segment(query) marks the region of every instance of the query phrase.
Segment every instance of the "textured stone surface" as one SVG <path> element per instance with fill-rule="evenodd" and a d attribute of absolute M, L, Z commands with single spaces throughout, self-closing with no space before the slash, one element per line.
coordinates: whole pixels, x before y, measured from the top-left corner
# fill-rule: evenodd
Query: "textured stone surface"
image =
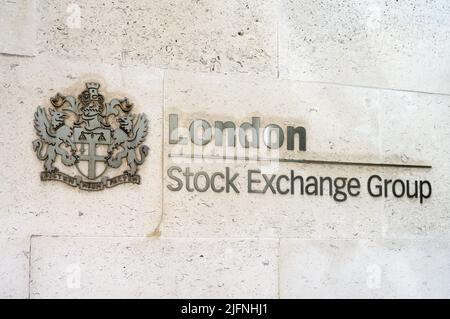
<path fill-rule="evenodd" d="M 31 298 L 90 298 L 94 297 L 123 298 L 277 298 L 277 254 L 278 244 L 277 240 L 225 239 L 211 240 L 207 239 L 163 238 L 61 238 L 41 237 L 32 240 Z"/>
<path fill-rule="evenodd" d="M 184 1 L 180 0 L 156 1 L 134 0 L 102 1 L 7 0 L 0 7 L 0 81 L 1 111 L 0 158 L 0 297 L 11 298 L 75 297 L 199 298 L 386 297 L 450 297 L 450 193 L 450 5 L 447 0 L 419 1 L 301 1 L 279 0 Z M 150 120 L 146 143 L 150 148 L 150 155 L 139 169 L 142 185 L 122 185 L 100 192 L 84 192 L 56 182 L 41 182 L 38 177 L 43 165 L 33 151 L 33 115 L 38 105 L 49 107 L 49 98 L 58 93 L 77 95 L 88 81 L 99 81 L 106 99 L 128 97 L 138 113 L 145 112 Z M 304 126 L 307 133 L 307 151 L 286 151 L 286 141 L 279 150 L 213 147 L 214 141 L 203 148 L 168 144 L 169 113 L 177 113 L 184 135 L 192 120 L 250 122 L 253 115 L 261 118 L 261 125 Z M 289 175 L 291 169 L 303 176 L 357 177 L 361 182 L 361 195 L 337 203 L 329 195 L 247 194 L 247 170 L 258 169 L 267 174 Z M 174 165 L 194 171 L 240 173 L 236 183 L 241 193 L 170 191 L 167 170 Z M 418 199 L 369 197 L 365 182 L 373 173 L 387 179 L 429 180 L 433 187 L 433 195 L 421 205 Z M 197 155 L 267 157 L 275 158 L 432 165 L 431 169 L 386 168 L 225 160 L 189 160 L 168 156 L 181 153 Z"/>
<path fill-rule="evenodd" d="M 0 191 L 0 199 L 3 208 L 0 214 L 0 236 L 22 236 L 34 234 L 89 235 L 138 235 L 143 236 L 154 231 L 159 222 L 161 213 L 161 130 L 162 102 L 162 75 L 159 71 L 145 68 L 115 67 L 56 59 L 48 60 L 44 58 L 26 59 L 5 56 L 1 61 L 0 94 L 4 99 L 0 109 L 3 116 L 1 127 L 0 146 L 2 150 L 9 150 L 0 157 L 2 187 Z M 149 119 L 149 133 L 145 142 L 150 148 L 150 155 L 139 171 L 142 178 L 141 185 L 124 184 L 101 192 L 87 192 L 76 189 L 59 182 L 41 182 L 39 176 L 44 164 L 37 159 L 32 147 L 32 141 L 37 137 L 33 125 L 33 116 L 38 105 L 49 106 L 49 98 L 60 92 L 67 95 L 77 95 L 84 89 L 84 80 L 93 80 L 100 81 L 102 91 L 106 99 L 128 97 L 134 105 L 134 113 L 145 112 Z"/>
<path fill-rule="evenodd" d="M 36 51 L 37 24 L 36 5 L 36 0 L 16 0 L 14 1 L 2 1 L 2 4 L 0 14 L 0 53 L 27 56 L 35 55 Z"/>
<path fill-rule="evenodd" d="M 429 226 L 426 236 L 447 236 L 449 200 L 448 189 L 448 142 L 449 97 L 384 90 L 355 88 L 330 85 L 308 84 L 290 81 L 266 81 L 249 77 L 194 75 L 170 71 L 165 78 L 165 172 L 163 233 L 173 236 L 188 234 L 192 236 L 276 236 L 324 239 L 329 238 L 379 238 L 383 236 L 409 237 L 417 232 L 417 223 Z M 223 154 L 220 148 L 212 149 L 213 142 L 202 148 L 190 149 L 191 146 L 168 145 L 168 116 L 171 112 L 179 114 L 181 127 L 186 130 L 192 119 L 204 119 L 211 123 L 217 120 L 232 120 L 238 125 L 254 116 L 261 116 L 262 126 L 272 123 L 283 125 L 304 125 L 307 131 L 307 152 L 287 151 L 284 145 L 279 152 L 263 153 L 259 155 L 269 157 L 296 158 L 365 162 L 381 162 L 403 164 L 433 164 L 432 170 L 278 163 L 273 166 L 262 163 L 231 161 L 190 159 L 168 158 L 168 153 Z M 246 193 L 246 170 L 260 168 L 276 174 L 289 174 L 290 169 L 303 176 L 358 177 L 361 181 L 361 195 L 337 204 L 330 196 L 273 195 L 270 191 L 264 195 Z M 167 176 L 167 169 L 174 165 L 184 168 L 189 165 L 192 171 L 204 170 L 210 173 L 224 171 L 226 166 L 239 173 L 240 193 L 189 192 L 185 189 L 175 192 L 168 190 L 167 185 L 175 185 Z M 433 184 L 435 194 L 421 206 L 418 199 L 369 197 L 365 181 L 372 174 L 379 174 L 382 178 L 429 179 Z M 417 118 L 420 113 L 409 112 L 409 108 L 416 110 L 432 109 L 431 115 Z M 390 212 L 391 201 L 400 212 L 400 220 Z M 433 152 L 434 139 L 442 139 L 443 143 Z M 423 144 L 428 146 L 421 152 L 409 152 L 405 149 L 420 149 Z M 407 214 L 410 220 L 402 224 L 402 220 Z M 415 126 L 414 121 L 422 122 Z M 398 119 L 392 118 L 397 113 Z"/>
<path fill-rule="evenodd" d="M 279 52 L 280 74 L 281 78 L 292 78 L 311 81 L 337 82 L 361 86 L 370 86 L 409 90 L 450 93 L 450 57 L 448 53 L 450 48 L 450 4 L 447 0 L 429 1 L 384 1 L 380 0 L 360 1 L 304 1 L 282 0 L 280 8 L 279 33 Z"/>
<path fill-rule="evenodd" d="M 421 180 L 425 178 L 433 184 L 433 192 L 432 197 L 421 205 L 417 205 L 416 201 L 404 201 L 392 197 L 386 200 L 383 218 L 383 233 L 385 238 L 450 238 L 450 196 L 449 192 L 450 186 L 450 121 L 450 97 L 441 95 L 415 94 L 400 92 L 391 92 L 394 99 L 391 103 L 386 103 L 382 108 L 380 119 L 383 144 L 383 153 L 386 158 L 391 158 L 398 162 L 409 164 L 420 159 L 432 165 L 432 169 L 423 171 L 419 170 L 408 170 L 386 169 L 384 174 L 392 179 L 405 178 Z"/>
<path fill-rule="evenodd" d="M 351 240 L 333 241 L 326 241 L 282 239 L 280 249 L 280 298 L 450 298 L 450 271 L 449 244 L 447 240 L 425 241 L 416 240 L 388 241 L 355 241 Z"/>
<path fill-rule="evenodd" d="M 132 64 L 144 64 L 158 67 L 190 70 L 194 71 L 235 72 L 248 72 L 274 76 L 277 70 L 276 29 L 276 11 L 274 7 L 275 1 L 247 1 L 235 0 L 216 3 L 205 1 L 189 1 L 177 0 L 150 2 L 144 0 L 105 2 L 79 1 L 77 6 L 70 1 L 42 1 L 38 8 L 41 14 L 38 37 L 40 50 L 70 58 L 77 57 L 92 61 Z"/>
<path fill-rule="evenodd" d="M 29 274 L 29 258 L 30 238 L 12 238 L 0 237 L 0 298 L 28 298 Z"/>

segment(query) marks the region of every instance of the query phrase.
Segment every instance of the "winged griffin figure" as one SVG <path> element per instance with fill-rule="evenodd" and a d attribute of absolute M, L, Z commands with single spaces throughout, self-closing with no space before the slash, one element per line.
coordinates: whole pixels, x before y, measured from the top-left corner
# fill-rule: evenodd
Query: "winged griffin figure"
<path fill-rule="evenodd" d="M 44 170 L 41 174 L 41 180 L 57 180 L 84 190 L 100 190 L 124 183 L 140 183 L 140 177 L 137 173 L 137 166 L 142 165 L 149 152 L 149 148 L 143 143 L 148 133 L 148 126 L 149 122 L 145 114 L 132 115 L 131 110 L 133 106 L 127 99 L 112 99 L 108 104 L 103 95 L 99 93 L 100 84 L 93 82 L 88 82 L 85 89 L 77 97 L 58 94 L 50 99 L 52 106 L 49 110 L 49 116 L 44 108 L 38 107 L 34 115 L 34 127 L 39 138 L 33 141 L 33 148 L 37 155 L 38 159 L 44 161 Z M 62 164 L 66 166 L 75 166 L 80 175 L 71 176 L 59 171 L 54 165 L 57 160 L 60 155 Z M 104 176 L 106 171 L 119 168 L 126 163 L 127 167 L 122 174 L 112 177 Z"/>
<path fill-rule="evenodd" d="M 44 166 L 46 171 L 53 172 L 57 169 L 53 166 L 57 155 L 61 156 L 63 164 L 70 166 L 74 164 L 76 159 L 74 156 L 65 149 L 60 146 L 64 144 L 70 147 L 73 152 L 76 150 L 75 146 L 71 139 L 72 131 L 64 122 L 64 114 L 53 109 L 50 109 L 51 120 L 48 119 L 44 109 L 39 106 L 35 114 L 34 125 L 38 135 L 40 138 L 33 141 L 33 148 L 40 160 L 45 160 Z M 48 144 L 46 151 L 42 153 L 45 142 Z"/>
<path fill-rule="evenodd" d="M 125 172 L 133 176 L 136 173 L 137 165 L 141 165 L 144 161 L 149 151 L 148 147 L 144 145 L 140 145 L 143 143 L 148 132 L 148 121 L 145 114 L 140 114 L 137 119 L 136 123 L 133 128 L 133 114 L 129 114 L 125 116 L 118 118 L 119 126 L 120 127 L 113 132 L 113 141 L 108 150 L 110 154 L 116 149 L 120 147 L 123 149 L 120 152 L 108 159 L 109 166 L 116 168 L 120 166 L 124 158 L 126 158 L 129 168 L 129 170 Z M 136 150 L 139 149 L 140 157 L 140 161 L 136 156 Z"/>

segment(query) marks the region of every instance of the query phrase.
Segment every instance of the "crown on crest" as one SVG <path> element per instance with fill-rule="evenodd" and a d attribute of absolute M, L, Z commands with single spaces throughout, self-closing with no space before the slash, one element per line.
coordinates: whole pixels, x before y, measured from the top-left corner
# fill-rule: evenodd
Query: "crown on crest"
<path fill-rule="evenodd" d="M 94 89 L 98 90 L 100 86 L 100 84 L 95 82 L 87 82 L 86 84 L 86 88 L 89 89 Z"/>

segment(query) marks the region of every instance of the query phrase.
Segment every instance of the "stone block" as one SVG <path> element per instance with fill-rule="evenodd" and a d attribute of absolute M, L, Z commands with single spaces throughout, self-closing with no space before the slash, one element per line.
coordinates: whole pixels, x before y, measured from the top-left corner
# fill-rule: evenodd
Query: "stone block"
<path fill-rule="evenodd" d="M 442 240 L 412 240 L 382 241 L 334 240 L 326 241 L 287 239 L 282 239 L 280 247 L 280 298 L 448 298 L 450 294 L 449 248 L 448 241 Z"/>
<path fill-rule="evenodd" d="M 0 249 L 1 253 L 0 264 L 0 298 L 4 299 L 9 298 L 28 298 L 29 276 L 30 241 L 30 238 L 14 238 L 0 237 Z"/>
<path fill-rule="evenodd" d="M 277 298 L 277 258 L 278 240 L 238 239 L 141 238 L 100 238 L 41 237 L 32 239 L 31 298 L 210 298 Z"/>
<path fill-rule="evenodd" d="M 448 54 L 450 46 L 450 3 L 445 0 L 429 2 L 384 1 L 380 0 L 362 1 L 302 1 L 282 0 L 279 9 L 279 59 L 280 77 L 310 81 L 331 82 L 359 86 L 363 86 L 442 93 L 450 93 L 450 58 Z"/>
<path fill-rule="evenodd" d="M 37 23 L 36 6 L 36 0 L 17 0 L 15 1 L 4 1 L 2 4 L 2 9 L 0 13 L 0 41 L 0 53 L 9 55 L 28 56 L 34 56 L 36 53 Z"/>
<path fill-rule="evenodd" d="M 71 61 L 55 58 L 50 60 L 45 57 L 26 59 L 11 57 L 5 57 L 0 60 L 1 66 L 0 90 L 4 100 L 0 108 L 3 115 L 0 143 L 2 154 L 0 159 L 2 187 L 0 191 L 0 200 L 2 204 L 0 234 L 4 236 L 53 235 L 106 235 L 117 236 L 132 235 L 144 236 L 153 232 L 158 226 L 161 216 L 161 169 L 162 71 L 146 68 L 112 66 Z M 150 148 L 149 156 L 137 172 L 141 177 L 141 185 L 126 184 L 96 192 L 88 192 L 56 181 L 44 182 L 40 181 L 40 173 L 43 169 L 43 162 L 38 159 L 33 149 L 32 143 L 37 137 L 33 123 L 36 110 L 39 105 L 45 107 L 50 106 L 50 99 L 58 92 L 64 95 L 78 96 L 85 87 L 85 81 L 98 81 L 106 100 L 127 97 L 134 105 L 133 112 L 138 113 L 144 112 L 149 120 L 149 131 L 145 142 Z M 110 177 L 122 174 L 120 167 L 116 172 L 107 172 Z M 73 166 L 63 168 L 71 171 L 76 172 Z"/>
<path fill-rule="evenodd" d="M 74 3 L 68 0 L 62 1 L 42 1 L 38 8 L 41 14 L 38 37 L 39 47 L 41 51 L 70 58 L 78 58 L 90 61 L 132 65 L 147 65 L 155 67 L 188 70 L 196 72 L 234 72 L 255 73 L 270 76 L 277 76 L 277 26 L 275 1 L 241 1 L 237 0 L 216 2 L 175 0 L 155 2 L 144 1 L 94 2 L 85 0 Z"/>

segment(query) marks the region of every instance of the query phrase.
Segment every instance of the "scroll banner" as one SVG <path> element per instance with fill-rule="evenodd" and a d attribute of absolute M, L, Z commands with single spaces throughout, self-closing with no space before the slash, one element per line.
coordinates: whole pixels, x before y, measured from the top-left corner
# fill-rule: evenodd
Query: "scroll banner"
<path fill-rule="evenodd" d="M 102 190 L 106 188 L 111 188 L 118 185 L 126 183 L 140 184 L 140 175 L 133 175 L 123 174 L 112 178 L 104 177 L 98 182 L 83 181 L 81 176 L 70 176 L 66 174 L 59 172 L 49 172 L 43 171 L 40 176 L 42 181 L 57 181 L 62 182 L 68 185 L 73 187 L 77 187 L 82 190 L 93 191 L 97 191 Z"/>

